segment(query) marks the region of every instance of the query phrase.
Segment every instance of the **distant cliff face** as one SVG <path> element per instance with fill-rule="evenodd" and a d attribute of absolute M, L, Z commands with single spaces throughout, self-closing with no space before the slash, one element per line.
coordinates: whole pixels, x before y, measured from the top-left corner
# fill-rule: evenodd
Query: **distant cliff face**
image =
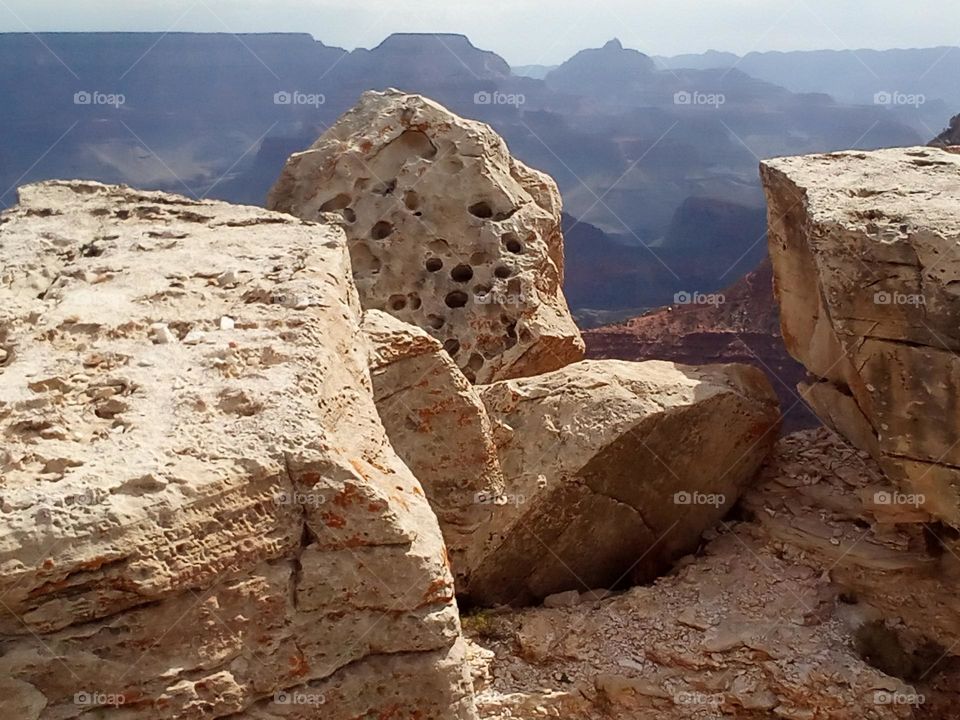
<path fill-rule="evenodd" d="M 768 259 L 723 292 L 700 296 L 705 301 L 677 303 L 618 324 L 584 331 L 588 357 L 639 361 L 656 358 L 687 364 L 724 363 L 743 363 L 756 366 L 772 377 L 772 385 L 779 396 L 786 432 L 816 426 L 819 422 L 797 395 L 795 388 L 806 376 L 804 368 L 787 353 L 780 333 L 778 309 L 773 293 L 772 267 Z"/>
<path fill-rule="evenodd" d="M 960 115 L 956 115 L 951 119 L 949 127 L 946 129 L 931 142 L 929 145 L 943 147 L 960 145 Z"/>
<path fill-rule="evenodd" d="M 619 40 L 614 39 L 599 49 L 589 49 L 581 51 L 546 76 L 547 85 L 556 91 L 591 95 L 618 91 L 625 79 L 653 72 L 656 68 L 654 61 L 646 55 L 636 50 L 625 49 Z"/>

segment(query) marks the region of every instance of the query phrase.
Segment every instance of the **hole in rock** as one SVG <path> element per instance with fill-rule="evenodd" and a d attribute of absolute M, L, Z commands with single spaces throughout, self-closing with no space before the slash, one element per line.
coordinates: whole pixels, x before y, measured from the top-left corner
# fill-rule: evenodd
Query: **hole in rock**
<path fill-rule="evenodd" d="M 378 273 L 381 268 L 381 261 L 370 249 L 366 244 L 362 243 L 354 243 L 350 248 L 351 259 L 355 275 Z"/>
<path fill-rule="evenodd" d="M 375 240 L 382 240 L 390 236 L 394 232 L 394 227 L 390 222 L 384 221 L 380 221 L 374 225 L 371 231 L 371 237 Z"/>
<path fill-rule="evenodd" d="M 459 352 L 461 348 L 461 345 L 459 340 L 455 338 L 450 338 L 444 342 L 443 346 L 445 351 L 452 356 L 456 356 Z"/>
<path fill-rule="evenodd" d="M 514 254 L 521 254 L 523 251 L 523 246 L 518 236 L 513 233 L 507 233 L 502 236 L 503 244 L 507 251 Z"/>
<path fill-rule="evenodd" d="M 443 261 L 438 258 L 430 258 L 426 260 L 425 265 L 426 270 L 430 272 L 437 272 L 443 268 Z"/>
<path fill-rule="evenodd" d="M 470 206 L 468 210 L 473 216 L 483 219 L 488 219 L 493 217 L 493 210 L 490 204 L 485 201 L 481 201 Z"/>
<path fill-rule="evenodd" d="M 357 219 L 356 213 L 353 209 L 348 207 L 343 210 L 342 214 L 345 220 L 349 223 L 355 223 Z"/>
<path fill-rule="evenodd" d="M 416 293 L 412 293 L 408 295 L 410 309 L 416 310 L 420 309 L 422 305 L 422 301 L 420 297 Z"/>
<path fill-rule="evenodd" d="M 392 295 L 388 300 L 388 305 L 391 310 L 395 311 L 404 310 L 407 306 L 407 298 L 402 295 Z"/>
<path fill-rule="evenodd" d="M 476 372 L 482 369 L 485 363 L 483 356 L 478 353 L 473 353 L 470 357 L 468 362 L 467 367 L 475 372 Z"/>
<path fill-rule="evenodd" d="M 333 212 L 342 210 L 346 208 L 350 205 L 352 200 L 351 196 L 345 193 L 342 193 L 323 203 L 320 207 L 320 212 Z"/>
<path fill-rule="evenodd" d="M 385 196 L 392 195 L 396 189 L 397 183 L 397 179 L 392 180 L 381 184 L 374 188 L 373 193 Z"/>
<path fill-rule="evenodd" d="M 495 277 L 502 279 L 508 278 L 512 276 L 513 272 L 511 268 L 504 266 L 498 266 L 494 272 Z"/>
<path fill-rule="evenodd" d="M 434 329 L 441 329 L 445 324 L 445 319 L 441 316 L 430 314 L 427 318 L 427 323 Z"/>
<path fill-rule="evenodd" d="M 451 308 L 460 308 L 465 307 L 469 299 L 467 293 L 460 291 L 453 291 L 448 293 L 445 299 L 446 305 Z"/>
<path fill-rule="evenodd" d="M 449 252 L 449 243 L 445 239 L 439 238 L 430 242 L 428 249 L 433 252 L 439 254 Z"/>
<path fill-rule="evenodd" d="M 887 626 L 881 619 L 862 624 L 854 633 L 854 643 L 857 653 L 865 662 L 888 675 L 910 682 L 915 682 L 926 677 L 930 669 L 936 666 L 939 660 L 948 654 L 945 648 L 930 639 L 917 637 L 906 638 Z"/>
<path fill-rule="evenodd" d="M 406 192 L 404 198 L 405 207 L 412 211 L 417 210 L 420 206 L 420 198 L 417 192 L 411 190 Z"/>
<path fill-rule="evenodd" d="M 473 268 L 465 264 L 459 264 L 451 270 L 451 279 L 456 282 L 463 283 L 470 281 L 473 277 L 474 273 Z"/>
<path fill-rule="evenodd" d="M 470 258 L 470 264 L 474 266 L 478 266 L 485 265 L 490 262 L 490 255 L 485 251 L 477 251 L 472 254 Z"/>

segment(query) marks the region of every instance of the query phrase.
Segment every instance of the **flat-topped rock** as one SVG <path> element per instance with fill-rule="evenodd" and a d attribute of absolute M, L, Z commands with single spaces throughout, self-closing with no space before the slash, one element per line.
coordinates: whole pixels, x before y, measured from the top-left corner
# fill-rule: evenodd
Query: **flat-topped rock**
<path fill-rule="evenodd" d="M 960 419 L 956 416 L 960 386 L 960 194 L 960 155 L 934 148 L 901 148 L 868 152 L 849 152 L 765 161 L 761 169 L 769 203 L 770 246 L 784 338 L 790 353 L 806 366 L 813 378 L 802 391 L 820 417 L 859 447 L 872 453 L 907 494 L 920 496 L 927 511 L 960 527 Z"/>
<path fill-rule="evenodd" d="M 419 483 L 391 448 L 374 406 L 360 326 L 360 311 L 342 230 L 275 213 L 85 182 L 51 182 L 21 188 L 19 206 L 0 216 L 0 437 L 0 644 L 0 668 L 6 705 L 30 720 L 98 715 L 129 719 L 306 717 L 305 712 L 339 720 L 400 711 L 437 719 L 474 717 L 469 683 L 464 678 L 458 616 L 442 538 Z"/>

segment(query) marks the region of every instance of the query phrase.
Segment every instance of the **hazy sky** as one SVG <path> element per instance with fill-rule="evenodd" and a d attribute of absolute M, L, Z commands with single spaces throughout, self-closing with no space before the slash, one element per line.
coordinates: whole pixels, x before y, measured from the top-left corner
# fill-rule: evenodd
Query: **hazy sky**
<path fill-rule="evenodd" d="M 478 47 L 496 51 L 513 64 L 558 63 L 583 47 L 597 46 L 616 35 L 627 45 L 651 54 L 673 54 L 718 49 L 740 53 L 762 50 L 922 47 L 960 44 L 960 3 L 941 0 L 415 0 L 83 0 L 0 0 L 0 31 L 110 31 L 309 32 L 324 43 L 349 48 L 374 46 L 392 32 L 460 32 L 468 35 Z"/>

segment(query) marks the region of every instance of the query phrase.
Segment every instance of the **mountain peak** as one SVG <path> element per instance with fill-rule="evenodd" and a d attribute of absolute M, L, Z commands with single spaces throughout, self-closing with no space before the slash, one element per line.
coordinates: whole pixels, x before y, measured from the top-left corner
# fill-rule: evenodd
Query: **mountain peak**
<path fill-rule="evenodd" d="M 624 49 L 622 43 L 618 38 L 614 38 L 607 42 L 603 47 L 604 50 L 617 50 L 621 51 Z"/>

